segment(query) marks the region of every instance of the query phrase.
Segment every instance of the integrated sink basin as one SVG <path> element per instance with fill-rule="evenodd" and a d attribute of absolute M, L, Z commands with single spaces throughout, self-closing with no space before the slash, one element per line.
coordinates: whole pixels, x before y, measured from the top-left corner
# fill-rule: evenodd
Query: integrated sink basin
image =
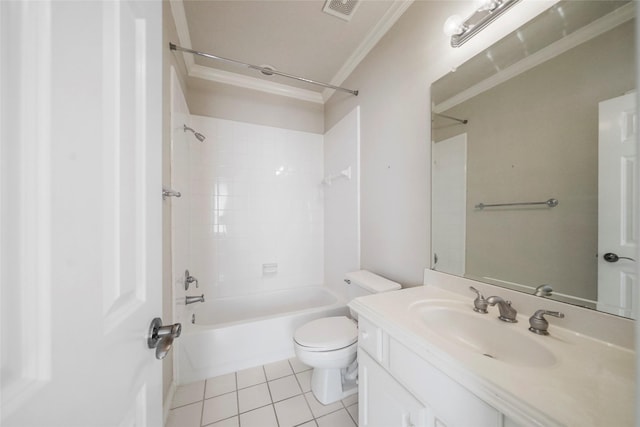
<path fill-rule="evenodd" d="M 552 366 L 557 363 L 557 358 L 551 351 L 538 342 L 542 337 L 530 333 L 519 323 L 508 323 L 498 320 L 495 313 L 484 314 L 476 313 L 468 306 L 454 302 L 433 300 L 428 302 L 419 302 L 412 304 L 409 308 L 411 315 L 425 333 L 452 344 L 461 350 L 466 349 L 488 358 L 517 366 L 542 368 Z"/>
<path fill-rule="evenodd" d="M 514 300 L 513 308 L 520 311 L 515 324 L 498 320 L 499 306 L 488 306 L 488 314 L 475 313 L 468 280 L 429 270 L 429 278 L 460 292 L 454 292 L 431 284 L 357 298 L 348 303 L 364 323 L 363 328 L 369 329 L 368 323 L 378 329 L 363 351 L 374 351 L 383 366 L 393 376 L 399 375 L 414 395 L 431 390 L 425 401 L 434 407 L 436 401 L 451 405 L 450 392 L 444 392 L 443 383 L 435 374 L 441 372 L 493 408 L 505 414 L 504 422 L 493 416 L 490 422 L 457 423 L 461 425 L 475 425 L 570 426 L 634 426 L 637 352 L 633 350 L 633 321 L 560 304 L 546 299 L 504 290 L 496 295 Z M 549 337 L 529 332 L 529 315 L 542 308 L 564 311 L 566 320 L 551 320 Z M 598 335 L 585 335 L 589 323 L 600 322 Z M 614 341 L 603 340 L 602 333 L 617 335 Z M 463 411 L 471 411 L 469 404 L 457 400 Z M 419 369 L 421 360 L 436 369 Z M 493 294 L 491 287 L 483 292 Z"/>

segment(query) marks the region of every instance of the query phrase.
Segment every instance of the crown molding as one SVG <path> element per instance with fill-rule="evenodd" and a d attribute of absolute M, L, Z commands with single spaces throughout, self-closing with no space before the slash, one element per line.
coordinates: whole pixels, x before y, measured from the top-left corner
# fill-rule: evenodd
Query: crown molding
<path fill-rule="evenodd" d="M 316 92 L 287 85 L 268 81 L 257 78 L 204 66 L 195 64 L 189 69 L 189 76 L 216 82 L 235 86 L 259 91 L 272 94 L 294 98 L 299 100 L 323 104 L 324 102 L 321 92 Z"/>
<path fill-rule="evenodd" d="M 629 3 L 561 39 L 484 80 L 433 107 L 432 112 L 437 113 L 442 113 L 486 91 L 491 89 L 508 80 L 533 68 L 618 26 L 635 17 L 635 7 L 633 3 Z"/>
<path fill-rule="evenodd" d="M 324 104 L 336 90 L 326 89 L 321 93 L 298 88 L 291 86 L 242 75 L 196 64 L 192 54 L 184 52 L 184 58 L 188 74 L 190 76 L 274 94 L 299 99 L 305 101 Z M 340 86 L 364 58 L 415 0 L 395 0 L 388 10 L 332 79 L 330 83 L 335 86 Z M 187 48 L 192 48 L 183 0 L 169 0 L 178 35 L 180 46 Z"/>
<path fill-rule="evenodd" d="M 396 22 L 415 0 L 396 0 L 365 38 L 330 81 L 330 85 L 341 86 L 348 77 L 365 57 Z M 322 92 L 324 101 L 328 100 L 336 90 L 328 88 Z"/>

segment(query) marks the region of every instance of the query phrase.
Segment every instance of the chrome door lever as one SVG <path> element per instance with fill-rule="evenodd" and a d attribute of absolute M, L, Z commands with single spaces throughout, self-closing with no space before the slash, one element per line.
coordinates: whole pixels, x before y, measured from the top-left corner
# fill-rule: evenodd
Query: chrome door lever
<path fill-rule="evenodd" d="M 619 256 L 617 254 L 609 252 L 603 255 L 603 259 L 608 262 L 613 263 L 617 262 L 618 260 L 623 259 L 630 260 L 635 262 L 635 259 L 629 257 Z"/>
<path fill-rule="evenodd" d="M 150 325 L 148 338 L 147 340 L 148 348 L 156 348 L 156 358 L 160 360 L 165 358 L 167 354 L 172 347 L 173 341 L 181 335 L 181 330 L 182 328 L 180 323 L 164 326 L 162 324 L 162 319 L 158 317 L 153 319 Z"/>

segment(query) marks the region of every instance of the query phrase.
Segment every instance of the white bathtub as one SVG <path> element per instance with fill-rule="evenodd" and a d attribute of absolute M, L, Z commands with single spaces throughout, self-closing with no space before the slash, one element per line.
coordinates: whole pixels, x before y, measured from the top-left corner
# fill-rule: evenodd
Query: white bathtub
<path fill-rule="evenodd" d="M 345 315 L 349 312 L 345 301 L 326 287 L 316 286 L 298 288 L 244 296 L 213 299 L 204 303 L 197 303 L 186 309 L 195 314 L 195 324 L 184 322 L 182 336 L 176 341 L 177 361 L 177 384 L 184 384 L 263 364 L 294 357 L 293 336 L 295 329 L 308 321 L 327 316 Z"/>

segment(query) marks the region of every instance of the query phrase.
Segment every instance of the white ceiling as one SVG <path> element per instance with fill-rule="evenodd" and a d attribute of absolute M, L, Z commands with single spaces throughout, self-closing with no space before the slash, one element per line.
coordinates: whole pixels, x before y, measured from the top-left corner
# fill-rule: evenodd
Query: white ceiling
<path fill-rule="evenodd" d="M 409 6 L 413 0 L 362 0 L 349 22 L 323 12 L 324 0 L 170 0 L 180 40 L 173 41 L 178 45 L 200 51 L 260 66 L 267 65 L 286 73 L 339 86 L 360 61 Z M 258 71 L 185 53 L 189 74 L 194 76 L 323 103 L 333 93 L 321 87 L 278 76 L 264 76 Z"/>

